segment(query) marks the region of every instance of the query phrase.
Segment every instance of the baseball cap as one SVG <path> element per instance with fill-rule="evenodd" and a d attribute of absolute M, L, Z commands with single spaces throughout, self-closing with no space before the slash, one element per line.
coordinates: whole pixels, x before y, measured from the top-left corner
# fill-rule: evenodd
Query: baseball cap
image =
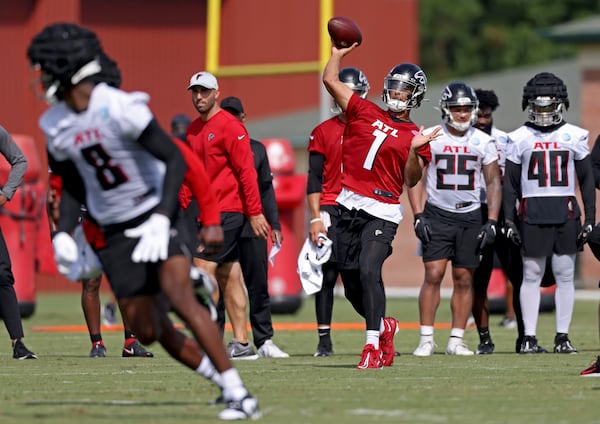
<path fill-rule="evenodd" d="M 200 86 L 204 87 L 208 89 L 218 89 L 218 85 L 216 77 L 210 73 L 205 71 L 194 73 L 190 79 L 190 84 L 189 82 L 188 90 L 194 86 Z"/>
<path fill-rule="evenodd" d="M 234 111 L 239 114 L 244 112 L 244 111 L 241 100 L 239 98 L 232 96 L 223 99 L 220 105 L 221 108 L 226 109 L 230 109 Z"/>

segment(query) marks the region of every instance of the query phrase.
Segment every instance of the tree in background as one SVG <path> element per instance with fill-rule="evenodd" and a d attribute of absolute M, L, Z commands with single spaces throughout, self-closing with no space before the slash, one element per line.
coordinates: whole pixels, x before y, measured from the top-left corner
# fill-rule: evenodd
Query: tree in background
<path fill-rule="evenodd" d="M 431 80 L 451 78 L 457 76 L 496 71 L 508 68 L 575 56 L 575 48 L 569 45 L 553 43 L 542 36 L 541 32 L 552 26 L 600 13 L 600 1 L 580 0 L 563 0 L 559 1 L 537 0 L 420 0 L 420 21 L 421 63 Z"/>

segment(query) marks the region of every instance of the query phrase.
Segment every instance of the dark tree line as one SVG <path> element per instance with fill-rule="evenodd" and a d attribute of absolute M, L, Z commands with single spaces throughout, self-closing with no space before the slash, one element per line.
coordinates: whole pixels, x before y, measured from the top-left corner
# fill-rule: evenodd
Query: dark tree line
<path fill-rule="evenodd" d="M 493 72 L 508 68 L 563 58 L 573 57 L 576 47 L 567 44 L 553 42 L 543 37 L 542 33 L 555 25 L 600 13 L 600 0 L 420 0 L 420 39 L 421 63 L 432 80 L 448 78 L 485 72 Z"/>

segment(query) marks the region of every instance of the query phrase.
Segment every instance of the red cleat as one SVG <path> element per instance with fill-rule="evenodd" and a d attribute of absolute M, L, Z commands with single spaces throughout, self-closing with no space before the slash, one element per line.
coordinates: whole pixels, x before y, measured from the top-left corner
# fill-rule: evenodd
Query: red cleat
<path fill-rule="evenodd" d="M 383 319 L 383 323 L 384 329 L 380 336 L 379 341 L 379 346 L 382 353 L 382 360 L 383 366 L 392 366 L 396 352 L 394 346 L 394 337 L 398 330 L 398 321 L 394 318 L 388 317 Z"/>
<path fill-rule="evenodd" d="M 586 377 L 600 377 L 600 356 L 598 356 L 597 360 L 592 363 L 589 367 L 582 371 L 581 371 L 580 375 Z"/>
<path fill-rule="evenodd" d="M 371 344 L 366 344 L 361 354 L 361 360 L 357 366 L 357 369 L 378 369 L 383 367 L 382 359 L 382 354 L 381 350 L 377 349 Z"/>

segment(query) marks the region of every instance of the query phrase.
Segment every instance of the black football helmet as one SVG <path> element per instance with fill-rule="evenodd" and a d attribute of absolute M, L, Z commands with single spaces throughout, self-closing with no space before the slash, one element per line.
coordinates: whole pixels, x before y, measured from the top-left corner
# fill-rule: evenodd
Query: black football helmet
<path fill-rule="evenodd" d="M 47 26 L 32 39 L 27 51 L 27 55 L 32 66 L 42 71 L 42 83 L 46 91 L 45 96 L 48 101 L 60 99 L 65 90 L 79 83 L 84 79 L 100 72 L 99 56 L 101 51 L 101 44 L 95 33 L 87 29 L 71 23 L 56 23 Z"/>
<path fill-rule="evenodd" d="M 370 88 L 369 82 L 363 72 L 356 68 L 352 67 L 348 67 L 341 69 L 338 75 L 340 81 L 341 81 L 351 88 L 357 95 L 364 99 L 367 95 Z"/>
<path fill-rule="evenodd" d="M 340 70 L 338 74 L 339 80 L 345 84 L 355 92 L 359 96 L 364 99 L 367 97 L 370 87 L 369 83 L 365 74 L 357 68 L 353 67 L 345 67 Z M 332 113 L 338 114 L 342 112 L 340 106 L 334 101 L 331 109 Z"/>
<path fill-rule="evenodd" d="M 569 106 L 569 102 L 567 88 L 562 79 L 551 73 L 547 72 L 543 72 L 537 74 L 527 82 L 523 90 L 522 105 L 522 109 L 528 111 L 528 120 L 532 123 L 538 126 L 543 127 L 559 124 L 562 120 L 563 109 L 567 110 Z"/>
<path fill-rule="evenodd" d="M 410 63 L 405 63 L 394 66 L 389 72 L 384 79 L 384 86 L 382 94 L 382 100 L 387 104 L 389 111 L 398 112 L 419 107 L 427 89 L 427 79 L 423 70 L 417 65 Z M 398 91 L 407 91 L 411 93 L 407 100 L 405 101 L 391 97 L 389 93 Z"/>
<path fill-rule="evenodd" d="M 479 102 L 475 92 L 470 86 L 462 82 L 452 82 L 443 89 L 440 97 L 439 106 L 442 113 L 442 119 L 450 126 L 459 131 L 467 131 L 477 120 L 477 113 Z M 450 108 L 454 106 L 466 106 L 471 107 L 471 113 L 470 120 L 466 122 L 457 122 L 453 119 Z"/>

